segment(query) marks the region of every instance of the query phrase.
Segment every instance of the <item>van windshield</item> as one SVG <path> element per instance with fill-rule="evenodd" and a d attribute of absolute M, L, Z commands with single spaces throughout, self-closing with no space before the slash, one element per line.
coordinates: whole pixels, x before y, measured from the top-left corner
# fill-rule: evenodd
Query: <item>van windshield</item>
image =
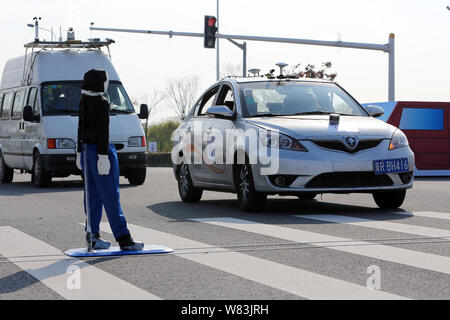
<path fill-rule="evenodd" d="M 67 114 L 78 115 L 78 111 L 81 98 L 81 90 L 82 82 L 80 81 L 70 82 L 48 83 L 43 84 L 41 90 L 42 108 L 44 115 L 56 115 Z M 117 113 L 131 113 L 135 112 L 134 108 L 124 88 L 120 82 L 111 82 L 105 95 L 106 98 L 110 104 L 110 111 L 112 114 Z"/>

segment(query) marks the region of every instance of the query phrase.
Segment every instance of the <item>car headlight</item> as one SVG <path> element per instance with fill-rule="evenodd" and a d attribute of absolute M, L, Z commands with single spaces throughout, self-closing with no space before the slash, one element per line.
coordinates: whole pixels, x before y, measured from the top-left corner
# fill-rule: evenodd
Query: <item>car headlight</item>
<path fill-rule="evenodd" d="M 389 150 L 392 150 L 408 146 L 409 145 L 408 140 L 406 136 L 401 130 L 397 129 L 394 133 L 391 139 L 389 146 Z"/>
<path fill-rule="evenodd" d="M 132 137 L 128 139 L 128 146 L 131 147 L 145 147 L 145 138 L 143 137 Z"/>
<path fill-rule="evenodd" d="M 75 143 L 72 139 L 64 138 L 59 138 L 57 139 L 48 139 L 47 141 L 47 145 L 48 149 L 74 149 L 76 148 L 76 144 Z"/>
<path fill-rule="evenodd" d="M 277 148 L 285 150 L 291 150 L 295 151 L 308 152 L 308 150 L 298 141 L 286 135 L 279 133 L 272 133 L 270 131 L 263 135 L 260 135 L 260 139 L 263 146 L 269 148 Z"/>

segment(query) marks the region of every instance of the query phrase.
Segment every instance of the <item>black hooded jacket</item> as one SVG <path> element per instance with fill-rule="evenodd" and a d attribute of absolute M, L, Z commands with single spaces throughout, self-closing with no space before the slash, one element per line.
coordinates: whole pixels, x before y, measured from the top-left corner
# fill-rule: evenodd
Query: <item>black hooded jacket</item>
<path fill-rule="evenodd" d="M 82 144 L 97 144 L 98 148 L 98 154 L 103 155 L 108 155 L 109 135 L 109 115 L 110 105 L 103 95 L 97 96 L 91 96 L 83 93 L 79 108 L 79 113 L 78 136 L 77 152 L 81 152 L 82 148 Z M 107 75 L 105 71 L 92 69 L 84 75 L 84 82 L 82 86 L 82 90 L 89 91 L 93 93 L 101 93 L 105 91 L 105 83 L 107 80 Z"/>

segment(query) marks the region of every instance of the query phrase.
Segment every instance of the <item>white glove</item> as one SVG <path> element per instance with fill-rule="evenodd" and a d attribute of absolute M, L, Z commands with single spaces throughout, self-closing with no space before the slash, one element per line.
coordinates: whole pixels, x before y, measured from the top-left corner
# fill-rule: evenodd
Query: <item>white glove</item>
<path fill-rule="evenodd" d="M 99 158 L 97 166 L 99 175 L 109 175 L 110 169 L 110 163 L 108 155 L 99 155 L 98 154 Z"/>
<path fill-rule="evenodd" d="M 76 165 L 79 170 L 82 170 L 81 163 L 81 153 L 77 153 L 76 156 Z"/>

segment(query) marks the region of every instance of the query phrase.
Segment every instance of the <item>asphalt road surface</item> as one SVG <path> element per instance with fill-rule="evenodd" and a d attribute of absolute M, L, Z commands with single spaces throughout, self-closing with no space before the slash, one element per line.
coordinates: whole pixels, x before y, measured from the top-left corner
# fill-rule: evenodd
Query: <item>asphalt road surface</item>
<path fill-rule="evenodd" d="M 186 300 L 334 299 L 450 299 L 450 178 L 425 178 L 417 179 L 402 208 L 394 211 L 379 210 L 370 195 L 361 194 L 317 196 L 316 200 L 305 201 L 292 197 L 270 197 L 266 209 L 258 213 L 244 213 L 239 210 L 234 194 L 205 192 L 199 204 L 185 204 L 180 201 L 176 182 L 170 168 L 149 168 L 145 185 L 137 187 L 129 186 L 126 179 L 121 180 L 121 197 L 122 205 L 134 238 L 149 244 L 165 245 L 176 250 L 172 254 L 105 258 L 70 259 L 61 252 L 71 248 L 84 247 L 83 187 L 80 178 L 56 179 L 51 189 L 39 189 L 32 186 L 29 175 L 15 175 L 13 183 L 0 185 L 0 299 L 153 299 Z M 105 216 L 102 225 L 102 237 L 114 241 Z"/>

